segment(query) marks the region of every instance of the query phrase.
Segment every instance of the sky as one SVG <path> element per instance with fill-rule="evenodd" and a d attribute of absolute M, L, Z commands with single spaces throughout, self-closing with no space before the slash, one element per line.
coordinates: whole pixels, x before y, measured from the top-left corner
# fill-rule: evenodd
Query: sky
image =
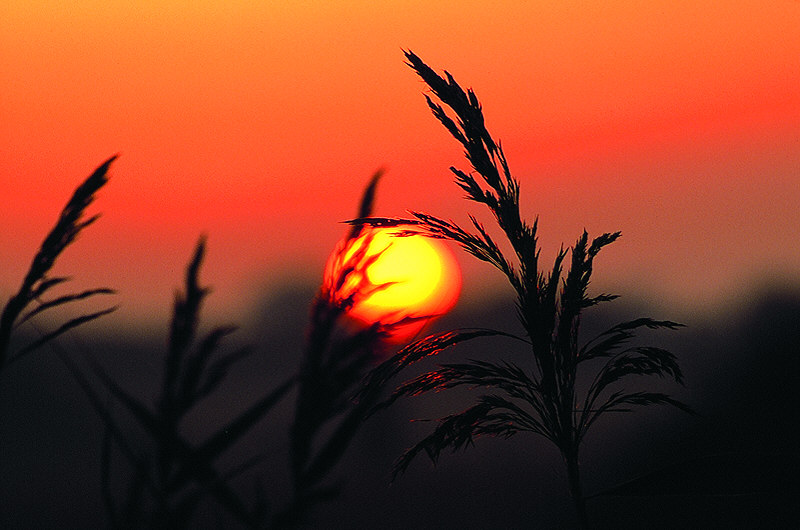
<path fill-rule="evenodd" d="M 791 281 L 799 278 L 800 188 L 800 1 L 498 2 L 457 1 L 229 2 L 9 1 L 0 5 L 0 224 L 0 301 L 16 290 L 36 249 L 75 187 L 110 155 L 121 154 L 91 211 L 103 214 L 62 257 L 55 272 L 74 276 L 76 286 L 118 288 L 116 322 L 164 320 L 198 236 L 208 234 L 208 255 L 201 277 L 214 288 L 211 309 L 233 319 L 276 285 L 319 280 L 328 254 L 346 231 L 340 222 L 354 216 L 362 189 L 379 167 L 387 170 L 378 192 L 375 215 L 395 216 L 413 208 L 462 222 L 481 208 L 463 200 L 447 168 L 468 168 L 457 145 L 426 109 L 423 84 L 404 63 L 402 49 L 411 49 L 437 71 L 449 70 L 464 87 L 473 87 L 484 107 L 488 128 L 504 147 L 513 173 L 522 184 L 522 213 L 531 219 L 538 214 L 543 257 L 549 261 L 562 242 L 570 246 L 585 227 L 592 236 L 621 229 L 624 236 L 597 259 L 594 286 L 683 312 L 730 300 L 760 281 Z M 461 253 L 465 301 L 499 291 L 502 277 Z"/>

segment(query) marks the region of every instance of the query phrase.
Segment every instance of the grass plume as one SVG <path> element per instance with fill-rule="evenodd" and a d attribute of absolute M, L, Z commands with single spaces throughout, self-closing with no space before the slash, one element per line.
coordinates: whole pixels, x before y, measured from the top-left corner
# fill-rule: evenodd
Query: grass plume
<path fill-rule="evenodd" d="M 51 341 L 69 330 L 114 311 L 114 307 L 79 316 L 64 323 L 54 331 L 48 333 L 9 356 L 9 349 L 12 333 L 16 326 L 48 310 L 99 295 L 113 294 L 114 290 L 107 288 L 99 288 L 62 296 L 48 300 L 40 299 L 54 287 L 69 280 L 65 277 L 51 277 L 49 273 L 60 255 L 78 236 L 81 232 L 99 218 L 99 213 L 86 219 L 85 211 L 94 200 L 97 192 L 107 183 L 110 166 L 117 159 L 116 155 L 103 162 L 75 191 L 61 212 L 55 225 L 44 239 L 29 268 L 18 291 L 9 299 L 0 316 L 0 372 L 10 362 L 17 360 L 26 354 Z M 35 300 L 39 305 L 25 312 Z"/>
<path fill-rule="evenodd" d="M 429 109 L 462 146 L 471 171 L 450 168 L 467 200 L 486 206 L 513 250 L 514 256 L 505 256 L 486 228 L 470 215 L 471 229 L 466 229 L 453 222 L 420 212 L 411 212 L 412 218 L 362 218 L 351 221 L 355 225 L 394 226 L 400 235 L 420 234 L 454 241 L 474 257 L 494 265 L 515 289 L 517 314 L 527 336 L 514 338 L 527 342 L 531 352 L 525 364 L 476 360 L 455 364 L 444 364 L 400 385 L 381 406 L 387 406 L 399 398 L 466 385 L 484 391 L 467 410 L 441 418 L 433 432 L 407 451 L 395 464 L 395 475 L 404 471 L 419 453 L 426 453 L 435 464 L 442 450 L 463 448 L 482 435 L 506 437 L 528 431 L 546 437 L 560 450 L 566 466 L 569 486 L 581 528 L 590 526 L 581 485 L 578 461 L 580 445 L 591 425 L 607 412 L 629 412 L 633 407 L 665 403 L 690 412 L 689 407 L 661 392 L 627 391 L 619 385 L 633 375 L 656 375 L 682 382 L 682 374 L 673 353 L 654 347 L 628 347 L 628 343 L 641 328 L 678 329 L 679 323 L 644 318 L 621 323 L 579 347 L 580 316 L 586 308 L 617 298 L 611 294 L 588 295 L 588 289 L 596 255 L 606 246 L 618 240 L 620 232 L 606 233 L 591 240 L 585 230 L 569 251 L 562 247 L 550 268 L 541 268 L 537 243 L 538 218 L 528 222 L 519 212 L 519 182 L 513 177 L 501 145 L 488 132 L 479 100 L 471 89 L 465 91 L 447 71 L 442 77 L 411 52 L 404 52 L 409 65 L 429 87 L 435 99 L 425 94 Z M 371 372 L 362 395 L 372 395 L 407 366 L 470 339 L 510 334 L 492 330 L 453 330 L 426 337 L 407 346 Z M 575 391 L 578 372 L 585 361 L 598 358 L 607 359 L 582 400 Z"/>

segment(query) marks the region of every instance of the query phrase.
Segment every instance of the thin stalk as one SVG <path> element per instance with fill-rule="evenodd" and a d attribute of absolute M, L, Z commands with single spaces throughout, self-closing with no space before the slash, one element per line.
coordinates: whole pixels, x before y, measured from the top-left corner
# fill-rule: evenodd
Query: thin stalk
<path fill-rule="evenodd" d="M 582 490 L 577 450 L 569 450 L 562 453 L 564 458 L 567 469 L 567 475 L 570 493 L 574 504 L 578 520 L 579 528 L 583 530 L 587 530 L 590 528 L 589 523 L 585 500 Z"/>

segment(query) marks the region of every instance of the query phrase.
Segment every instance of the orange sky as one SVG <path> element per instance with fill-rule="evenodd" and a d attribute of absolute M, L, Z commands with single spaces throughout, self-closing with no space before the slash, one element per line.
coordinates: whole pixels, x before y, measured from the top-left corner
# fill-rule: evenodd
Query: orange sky
<path fill-rule="evenodd" d="M 540 215 L 541 241 L 549 258 L 561 241 L 571 244 L 585 226 L 592 234 L 622 229 L 624 238 L 604 252 L 597 268 L 597 286 L 632 296 L 639 292 L 659 303 L 685 308 L 732 296 L 758 275 L 800 272 L 800 90 L 800 5 L 799 1 L 499 2 L 456 1 L 312 2 L 109 2 L 6 1 L 0 7 L 0 185 L 4 201 L 0 239 L 0 293 L 3 301 L 16 288 L 38 245 L 77 183 L 114 152 L 122 155 L 93 210 L 104 215 L 63 257 L 57 272 L 73 275 L 80 286 L 117 286 L 122 309 L 117 319 L 163 318 L 198 234 L 209 234 L 209 255 L 202 277 L 216 288 L 210 304 L 229 318 L 273 284 L 296 276 L 319 277 L 328 253 L 345 230 L 338 222 L 353 216 L 362 186 L 379 166 L 389 168 L 378 195 L 378 215 L 397 215 L 412 207 L 460 220 L 477 208 L 462 201 L 446 167 L 466 167 L 456 144 L 431 117 L 422 97 L 423 85 L 403 63 L 401 48 L 410 48 L 436 69 L 449 69 L 463 85 L 473 87 L 483 103 L 490 129 L 503 141 L 512 169 L 522 184 L 525 212 Z M 485 289 L 488 269 L 460 254 L 467 294 Z"/>

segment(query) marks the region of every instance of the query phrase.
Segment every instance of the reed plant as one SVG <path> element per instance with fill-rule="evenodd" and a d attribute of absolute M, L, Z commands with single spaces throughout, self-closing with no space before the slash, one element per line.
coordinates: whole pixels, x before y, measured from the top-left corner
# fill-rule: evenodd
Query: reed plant
<path fill-rule="evenodd" d="M 588 289 L 597 253 L 620 237 L 620 232 L 606 233 L 590 240 L 585 230 L 570 250 L 560 249 L 551 267 L 542 268 L 537 240 L 538 218 L 528 222 L 520 213 L 520 183 L 513 177 L 501 145 L 488 132 L 480 102 L 472 89 L 464 91 L 449 72 L 439 75 L 411 51 L 404 53 L 408 64 L 427 85 L 435 98 L 425 95 L 429 109 L 464 149 L 472 171 L 450 168 L 467 200 L 486 206 L 514 254 L 505 255 L 492 235 L 476 218 L 470 215 L 471 229 L 426 213 L 412 211 L 409 218 L 361 218 L 351 221 L 354 226 L 396 227 L 398 237 L 419 234 L 453 241 L 475 258 L 490 263 L 503 274 L 515 291 L 517 316 L 525 332 L 524 337 L 492 329 L 459 329 L 437 333 L 407 345 L 371 372 L 360 395 L 372 400 L 382 387 L 407 367 L 458 344 L 481 337 L 511 337 L 526 344 L 530 354 L 521 362 L 480 360 L 443 364 L 399 385 L 390 396 L 371 410 L 383 409 L 400 398 L 465 386 L 484 391 L 468 409 L 439 419 L 436 429 L 397 459 L 393 475 L 401 474 L 420 453 L 425 453 L 435 464 L 443 450 L 465 448 L 478 436 L 509 437 L 525 431 L 544 436 L 558 448 L 565 463 L 569 487 L 581 529 L 590 527 L 579 471 L 579 449 L 590 427 L 608 413 L 627 412 L 636 406 L 665 404 L 691 413 L 690 407 L 662 392 L 626 390 L 621 384 L 636 375 L 657 375 L 682 383 L 682 373 L 674 355 L 659 347 L 629 345 L 638 330 L 645 328 L 675 330 L 682 325 L 672 321 L 640 318 L 618 324 L 580 345 L 579 340 L 580 316 L 585 309 L 617 298 L 608 294 L 588 295 Z M 593 374 L 587 391 L 579 396 L 577 382 L 590 360 L 604 360 L 603 366 Z"/>
<path fill-rule="evenodd" d="M 111 288 L 99 288 L 46 298 L 56 286 L 67 282 L 70 278 L 50 274 L 58 257 L 89 226 L 99 218 L 99 214 L 86 218 L 86 209 L 94 201 L 97 191 L 105 185 L 114 156 L 103 163 L 76 189 L 38 251 L 19 289 L 6 304 L 0 317 L 0 371 L 45 344 L 53 350 L 73 375 L 104 424 L 105 431 L 101 453 L 102 489 L 111 527 L 117 528 L 184 528 L 190 526 L 194 510 L 205 497 L 210 496 L 247 527 L 265 527 L 269 518 L 264 502 L 248 507 L 229 485 L 231 480 L 255 463 L 249 460 L 221 473 L 215 461 L 284 397 L 295 381 L 292 377 L 231 418 L 200 444 L 193 444 L 181 433 L 185 418 L 201 400 L 217 391 L 234 364 L 251 352 L 247 347 L 220 356 L 217 350 L 222 340 L 236 329 L 232 326 L 217 327 L 200 339 L 196 336 L 200 310 L 208 289 L 199 286 L 198 276 L 205 250 L 205 238 L 199 241 L 186 273 L 185 290 L 176 294 L 160 395 L 151 403 L 139 397 L 109 376 L 98 361 L 87 353 L 89 376 L 75 358 L 60 345 L 58 339 L 67 332 L 113 311 L 113 307 L 71 318 L 52 331 L 41 331 L 38 325 L 39 337 L 10 354 L 12 334 L 19 326 L 55 309 L 100 295 L 114 294 Z M 113 455 L 122 455 L 130 470 L 124 495 L 116 499 L 111 473 Z M 126 423 L 107 395 L 116 400 L 152 442 L 148 448 L 133 443 L 136 438 L 125 427 Z M 104 390 L 97 390 L 92 381 L 99 381 Z"/>
<path fill-rule="evenodd" d="M 118 156 L 114 155 L 104 162 L 77 188 L 61 212 L 57 221 L 40 246 L 17 292 L 8 300 L 0 316 L 0 374 L 9 364 L 17 361 L 29 353 L 46 344 L 51 343 L 58 337 L 70 330 L 114 311 L 117 307 L 111 307 L 98 311 L 84 314 L 66 321 L 54 330 L 42 333 L 39 338 L 13 352 L 9 352 L 13 332 L 21 325 L 45 313 L 52 313 L 52 309 L 102 295 L 114 294 L 114 290 L 107 288 L 98 288 L 51 297 L 52 289 L 68 281 L 69 277 L 49 275 L 57 259 L 68 246 L 74 242 L 81 232 L 100 218 L 98 213 L 86 219 L 85 211 L 94 200 L 97 192 L 108 182 L 110 166 Z"/>
<path fill-rule="evenodd" d="M 338 273 L 325 277 L 311 307 L 307 342 L 299 371 L 263 395 L 244 410 L 231 414 L 202 441 L 192 440 L 186 432 L 190 416 L 200 408 L 203 400 L 217 393 L 235 365 L 253 352 L 248 346 L 221 353 L 224 340 L 237 329 L 233 326 L 219 326 L 199 336 L 201 308 L 210 290 L 198 282 L 207 242 L 201 237 L 187 266 L 184 288 L 176 293 L 158 394 L 143 397 L 113 378 L 96 358 L 87 353 L 82 364 L 54 340 L 69 329 L 109 312 L 103 311 L 76 318 L 24 348 L 23 353 L 46 343 L 57 353 L 84 392 L 105 427 L 100 455 L 102 495 L 111 528 L 129 529 L 148 528 L 178 529 L 194 527 L 201 504 L 210 498 L 243 528 L 293 528 L 307 521 L 318 503 L 333 498 L 338 490 L 326 481 L 362 424 L 366 410 L 375 403 L 367 399 L 356 402 L 352 398 L 366 374 L 386 347 L 386 338 L 415 318 L 383 321 L 355 328 L 347 324 L 347 310 L 364 298 L 390 284 L 373 285 L 365 271 L 381 254 L 369 252 L 362 236 L 366 229 L 353 226 L 334 256 Z M 232 485 L 234 479 L 259 464 L 264 453 L 222 470 L 220 460 L 294 389 L 298 398 L 288 436 L 291 484 L 285 484 L 290 500 L 285 507 L 276 510 L 265 496 L 265 476 L 257 477 L 259 493 L 254 501 L 246 501 Z M 46 239 L 20 292 L 8 303 L 3 322 L 13 322 L 23 306 L 63 280 L 45 275 L 58 255 L 81 230 L 96 219 L 82 220 L 82 213 L 102 183 L 112 158 L 79 187 L 52 233 Z M 50 308 L 113 290 L 96 289 L 43 302 L 19 320 L 24 321 Z M 359 216 L 370 216 L 380 172 L 367 184 L 359 209 Z"/>
<path fill-rule="evenodd" d="M 246 435 L 288 392 L 295 382 L 292 376 L 258 399 L 244 410 L 231 415 L 200 443 L 192 442 L 184 432 L 188 416 L 197 409 L 202 400 L 217 392 L 236 363 L 250 355 L 252 349 L 245 347 L 221 354 L 220 345 L 236 328 L 232 326 L 219 326 L 199 338 L 198 332 L 200 308 L 209 290 L 198 284 L 198 275 L 205 251 L 205 239 L 201 238 L 187 267 L 184 291 L 176 293 L 160 392 L 149 399 L 139 397 L 112 378 L 96 360 L 87 355 L 91 378 L 68 356 L 65 361 L 104 423 L 105 431 L 101 455 L 102 484 L 105 503 L 112 528 L 191 528 L 195 522 L 195 513 L 202 501 L 210 497 L 243 526 L 250 528 L 266 528 L 270 515 L 265 498 L 259 498 L 249 506 L 231 486 L 231 481 L 258 463 L 259 457 L 244 461 L 228 469 L 220 470 L 218 462 L 229 449 Z M 124 494 L 116 496 L 113 485 L 112 461 L 115 455 L 121 455 L 128 469 Z M 133 443 L 137 438 L 126 427 L 118 411 L 103 397 L 107 392 L 138 425 L 138 431 L 145 434 L 148 443 Z M 91 379 L 99 381 L 106 392 L 96 390 Z"/>
<path fill-rule="evenodd" d="M 348 311 L 365 298 L 388 287 L 391 283 L 374 284 L 366 271 L 387 249 L 375 251 L 369 247 L 374 234 L 362 225 L 352 226 L 331 257 L 333 274 L 326 275 L 311 306 L 309 330 L 303 359 L 298 376 L 297 399 L 294 418 L 290 431 L 290 462 L 292 477 L 292 500 L 286 508 L 274 516 L 273 525 L 277 528 L 291 528 L 304 522 L 318 502 L 334 498 L 339 490 L 323 481 L 337 464 L 364 421 L 367 411 L 376 404 L 377 393 L 354 400 L 367 373 L 382 357 L 390 346 L 388 340 L 404 327 L 428 316 L 388 317 L 355 327 L 349 322 Z M 371 215 L 377 187 L 383 171 L 377 171 L 365 188 L 357 215 L 363 219 Z"/>

